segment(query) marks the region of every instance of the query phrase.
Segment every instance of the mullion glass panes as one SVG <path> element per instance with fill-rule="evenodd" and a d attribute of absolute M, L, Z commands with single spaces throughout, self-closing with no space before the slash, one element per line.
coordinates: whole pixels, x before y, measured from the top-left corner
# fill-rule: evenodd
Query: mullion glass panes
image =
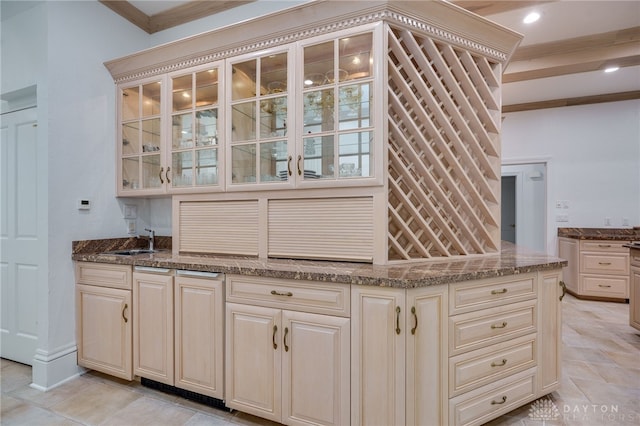
<path fill-rule="evenodd" d="M 142 117 L 146 117 L 158 115 L 160 114 L 161 82 L 153 82 L 142 86 Z"/>
<path fill-rule="evenodd" d="M 303 130 L 304 134 L 316 133 L 334 130 L 335 101 L 334 88 L 305 92 L 303 95 Z"/>
<path fill-rule="evenodd" d="M 371 83 L 364 84 L 341 86 L 338 93 L 339 123 L 339 129 L 344 130 L 371 127 L 371 119 L 370 115 L 371 109 Z"/>
<path fill-rule="evenodd" d="M 192 108 L 193 101 L 192 96 L 193 96 L 192 89 L 192 77 L 190 73 L 189 75 L 173 78 L 172 97 L 173 112 L 187 110 Z"/>
<path fill-rule="evenodd" d="M 339 62 L 338 67 L 344 80 L 351 80 L 363 78 L 370 78 L 372 75 L 372 68 L 373 64 L 372 57 L 372 33 L 358 35 L 340 39 L 338 43 L 339 52 L 338 50 Z"/>
<path fill-rule="evenodd" d="M 172 147 L 174 150 L 179 149 L 191 148 L 193 145 L 193 124 L 192 113 L 191 112 L 184 114 L 174 115 L 172 119 Z"/>
<path fill-rule="evenodd" d="M 371 174 L 371 143 L 374 132 L 366 131 L 365 132 L 349 133 L 340 134 L 338 141 L 338 150 L 339 172 L 339 177 L 369 177 Z"/>
<path fill-rule="evenodd" d="M 140 173 L 139 160 L 138 156 L 130 158 L 122 158 L 122 183 L 123 189 L 139 189 L 140 187 L 139 177 Z"/>
<path fill-rule="evenodd" d="M 138 120 L 133 122 L 122 124 L 122 154 L 126 156 L 127 155 L 139 154 L 141 150 L 140 149 L 140 133 L 139 124 Z"/>
<path fill-rule="evenodd" d="M 214 145 L 217 145 L 218 140 L 217 123 L 217 109 L 208 109 L 195 112 L 196 120 L 195 124 L 196 132 L 196 146 L 198 147 Z"/>
<path fill-rule="evenodd" d="M 182 152 L 174 152 L 172 155 L 172 174 L 173 178 L 171 183 L 173 187 L 187 187 L 192 186 L 193 178 L 193 151 L 184 151 Z"/>
<path fill-rule="evenodd" d="M 142 153 L 160 151 L 160 118 L 156 118 L 152 119 L 142 120 Z"/>
<path fill-rule="evenodd" d="M 199 108 L 206 106 L 213 105 L 218 103 L 218 70 L 216 69 L 207 70 L 196 73 L 196 97 L 195 106 Z"/>
<path fill-rule="evenodd" d="M 122 113 L 121 111 L 122 120 L 125 121 L 140 118 L 140 105 L 139 86 L 130 88 L 124 89 L 122 93 Z"/>
<path fill-rule="evenodd" d="M 327 74 L 333 75 L 334 69 L 334 40 L 316 45 L 310 46 L 304 48 L 304 79 L 303 84 L 305 88 L 316 87 L 327 83 Z"/>
<path fill-rule="evenodd" d="M 218 166 L 217 149 L 202 149 L 196 151 L 197 159 L 195 170 L 196 170 L 196 185 L 209 185 L 218 183 Z"/>
<path fill-rule="evenodd" d="M 287 93 L 287 53 L 278 53 L 239 63 L 232 65 L 232 98 L 231 121 L 232 146 L 231 151 L 231 183 L 242 183 L 282 182 L 288 179 L 287 166 L 288 154 L 286 137 L 287 131 L 288 98 Z"/>
<path fill-rule="evenodd" d="M 334 150 L 334 135 L 325 135 L 327 136 L 308 137 L 303 139 L 304 165 L 303 176 L 304 180 L 328 178 L 335 178 L 335 168 L 334 163 L 335 159 Z"/>
<path fill-rule="evenodd" d="M 142 187 L 146 189 L 149 188 L 160 188 L 162 184 L 160 171 L 161 167 L 160 162 L 160 154 L 156 154 L 152 155 L 142 155 L 142 179 L 143 183 Z"/>

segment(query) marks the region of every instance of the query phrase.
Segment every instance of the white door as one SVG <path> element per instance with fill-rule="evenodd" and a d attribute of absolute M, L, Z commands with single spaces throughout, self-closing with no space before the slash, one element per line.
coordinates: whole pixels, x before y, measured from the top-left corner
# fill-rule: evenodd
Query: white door
<path fill-rule="evenodd" d="M 46 247 L 42 247 L 45 234 L 42 220 L 38 211 L 40 194 L 47 189 L 40 187 L 38 173 L 37 114 L 35 107 L 5 114 L 1 115 L 0 153 L 0 282 L 1 294 L 0 351 L 1 357 L 31 365 L 37 346 L 37 289 L 39 281 L 46 278 L 42 263 L 43 251 L 46 259 Z"/>

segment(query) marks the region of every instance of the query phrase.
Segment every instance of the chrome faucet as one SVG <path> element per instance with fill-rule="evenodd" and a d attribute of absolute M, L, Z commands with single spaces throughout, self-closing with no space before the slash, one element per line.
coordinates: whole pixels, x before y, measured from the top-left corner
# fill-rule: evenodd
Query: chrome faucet
<path fill-rule="evenodd" d="M 155 231 L 151 229 L 147 228 L 144 230 L 150 233 L 149 238 L 149 250 L 152 251 L 154 250 Z"/>

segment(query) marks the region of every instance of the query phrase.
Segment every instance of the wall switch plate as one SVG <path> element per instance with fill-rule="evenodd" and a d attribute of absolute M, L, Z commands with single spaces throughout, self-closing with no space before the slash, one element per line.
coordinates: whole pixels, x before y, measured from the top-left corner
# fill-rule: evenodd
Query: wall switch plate
<path fill-rule="evenodd" d="M 137 205 L 125 204 L 124 207 L 124 218 L 127 219 L 136 219 L 137 217 Z"/>
<path fill-rule="evenodd" d="M 90 210 L 91 208 L 91 200 L 87 199 L 78 199 L 77 202 L 77 209 L 80 210 Z"/>
<path fill-rule="evenodd" d="M 569 222 L 569 216 L 566 214 L 558 214 L 560 215 L 556 215 L 556 222 Z"/>
<path fill-rule="evenodd" d="M 127 219 L 126 222 L 127 229 L 127 233 L 130 235 L 135 235 L 136 233 L 136 220 L 134 219 Z"/>

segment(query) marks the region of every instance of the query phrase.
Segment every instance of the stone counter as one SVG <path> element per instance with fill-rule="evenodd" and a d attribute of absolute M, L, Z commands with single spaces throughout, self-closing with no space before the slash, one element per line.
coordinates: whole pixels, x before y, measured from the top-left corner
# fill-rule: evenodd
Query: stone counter
<path fill-rule="evenodd" d="M 561 237 L 584 240 L 606 240 L 629 241 L 640 241 L 640 229 L 634 228 L 558 228 L 557 236 Z"/>
<path fill-rule="evenodd" d="M 176 269 L 290 279 L 307 280 L 400 288 L 413 288 L 546 270 L 558 269 L 568 264 L 565 260 L 537 252 L 530 251 L 507 242 L 502 242 L 501 252 L 497 254 L 447 260 L 436 260 L 387 265 L 376 265 L 360 263 L 279 259 L 261 259 L 253 257 L 241 257 L 202 255 L 175 255 L 168 247 L 153 254 L 140 254 L 133 256 L 126 256 L 103 253 L 109 251 L 139 247 L 145 247 L 133 239 L 115 239 L 111 240 L 94 240 L 73 242 L 73 261 L 81 261 Z M 126 241 L 127 247 L 120 246 L 118 240 Z"/>

